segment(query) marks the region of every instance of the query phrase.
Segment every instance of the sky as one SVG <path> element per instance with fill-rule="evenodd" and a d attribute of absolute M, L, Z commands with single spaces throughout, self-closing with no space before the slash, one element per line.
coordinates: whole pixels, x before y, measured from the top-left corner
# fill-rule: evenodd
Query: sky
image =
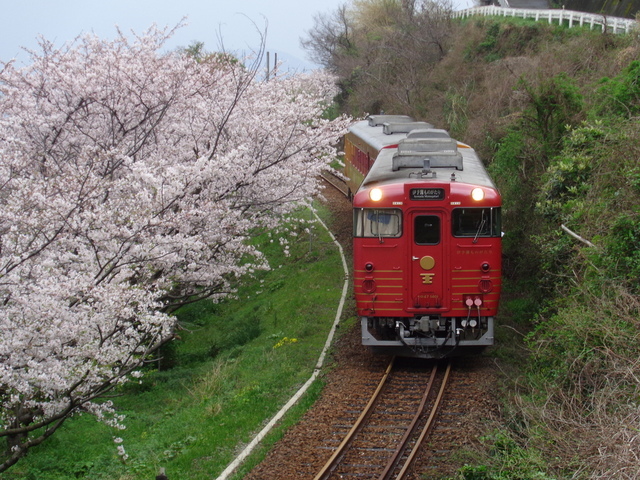
<path fill-rule="evenodd" d="M 290 69 L 298 70 L 315 67 L 308 61 L 306 53 L 300 46 L 300 40 L 313 26 L 314 14 L 330 13 L 349 0 L 121 0 L 0 0 L 0 62 L 6 62 L 15 58 L 19 65 L 28 62 L 29 56 L 22 48 L 37 49 L 40 36 L 60 47 L 87 33 L 111 40 L 117 35 L 117 28 L 127 35 L 131 32 L 142 33 L 155 24 L 159 27 L 176 27 L 184 18 L 186 25 L 178 29 L 168 44 L 168 48 L 186 47 L 196 41 L 203 42 L 206 51 L 219 51 L 223 45 L 225 50 L 241 55 L 251 53 L 260 42 L 260 32 L 266 31 L 266 50 L 274 54 Z M 473 6 L 472 0 L 453 0 L 454 10 Z"/>

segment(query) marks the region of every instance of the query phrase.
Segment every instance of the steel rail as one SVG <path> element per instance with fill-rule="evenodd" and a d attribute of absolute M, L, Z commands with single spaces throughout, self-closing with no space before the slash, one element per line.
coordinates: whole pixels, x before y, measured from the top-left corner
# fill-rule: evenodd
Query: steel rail
<path fill-rule="evenodd" d="M 346 182 L 330 172 L 321 172 L 321 178 L 331 185 L 346 197 L 348 196 Z"/>
<path fill-rule="evenodd" d="M 396 478 L 396 480 L 400 480 L 404 478 L 416 455 L 425 438 L 431 429 L 437 411 L 442 399 L 449 376 L 451 368 L 451 362 L 448 362 L 444 377 L 436 400 L 432 408 L 431 413 L 423 429 L 421 434 L 406 461 L 403 467 Z"/>
<path fill-rule="evenodd" d="M 422 416 L 432 389 L 438 368 L 438 364 L 435 364 L 432 369 L 430 378 L 416 413 L 401 440 L 397 448 L 385 467 L 385 469 L 379 477 L 379 480 L 389 480 L 397 466 L 401 457 L 404 452 L 409 441 L 413 435 L 419 420 Z"/>
<path fill-rule="evenodd" d="M 354 437 L 362 427 L 363 423 L 370 414 L 388 378 L 394 363 L 395 357 L 393 357 L 390 362 L 374 393 L 364 409 L 352 427 L 336 450 L 320 471 L 314 478 L 314 480 L 324 480 L 328 478 L 336 467 L 351 443 Z"/>

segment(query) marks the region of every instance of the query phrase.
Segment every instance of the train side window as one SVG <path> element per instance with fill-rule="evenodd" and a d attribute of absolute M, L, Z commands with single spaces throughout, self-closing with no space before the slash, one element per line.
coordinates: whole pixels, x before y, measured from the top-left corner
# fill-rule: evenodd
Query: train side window
<path fill-rule="evenodd" d="M 497 207 L 489 208 L 458 208 L 453 210 L 452 219 L 452 233 L 454 237 L 501 237 L 501 209 Z"/>
<path fill-rule="evenodd" d="M 417 245 L 436 245 L 440 243 L 440 217 L 433 215 L 420 215 L 415 217 L 414 226 L 414 240 Z"/>
<path fill-rule="evenodd" d="M 400 237 L 402 233 L 402 217 L 400 209 L 354 209 L 354 220 L 353 224 L 355 237 Z"/>

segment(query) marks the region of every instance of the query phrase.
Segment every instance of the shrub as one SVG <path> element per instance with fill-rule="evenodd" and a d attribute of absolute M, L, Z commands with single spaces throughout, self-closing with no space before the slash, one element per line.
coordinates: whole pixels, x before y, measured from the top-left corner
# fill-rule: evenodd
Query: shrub
<path fill-rule="evenodd" d="M 563 73 L 554 77 L 541 79 L 537 86 L 524 79 L 520 79 L 519 86 L 528 96 L 529 104 L 524 113 L 524 123 L 528 128 L 530 135 L 538 140 L 548 156 L 553 155 L 561 145 L 561 141 L 569 126 L 576 124 L 581 114 L 584 104 L 582 96 L 574 80 Z"/>
<path fill-rule="evenodd" d="M 625 212 L 620 214 L 611 228 L 610 233 L 606 240 L 606 252 L 607 262 L 610 266 L 614 277 L 620 278 L 626 280 L 630 286 L 637 293 L 639 289 L 637 281 L 640 276 L 640 218 L 637 213 Z"/>
<path fill-rule="evenodd" d="M 601 85 L 598 91 L 599 97 L 599 104 L 596 111 L 601 115 L 611 114 L 626 117 L 630 117 L 636 115 L 640 112 L 640 61 L 632 61 L 624 71 L 618 76 L 611 79 L 607 78 L 601 79 Z"/>
<path fill-rule="evenodd" d="M 483 443 L 491 445 L 491 458 L 492 463 L 489 467 L 485 465 L 473 466 L 467 465 L 458 470 L 458 475 L 450 480 L 553 480 L 545 472 L 545 462 L 537 449 L 525 448 L 518 444 L 509 434 L 502 432 L 498 432 L 482 439 Z"/>

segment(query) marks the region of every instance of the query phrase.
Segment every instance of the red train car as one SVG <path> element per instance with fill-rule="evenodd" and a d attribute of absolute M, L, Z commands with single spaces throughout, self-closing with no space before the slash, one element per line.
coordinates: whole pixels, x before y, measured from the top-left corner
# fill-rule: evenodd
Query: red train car
<path fill-rule="evenodd" d="M 375 116 L 351 126 L 346 140 L 353 152 L 346 154 L 347 172 L 357 170 L 364 177 L 353 198 L 354 230 L 354 290 L 358 313 L 361 318 L 362 343 L 378 352 L 410 357 L 433 358 L 477 352 L 494 343 L 494 317 L 497 312 L 501 286 L 501 197 L 473 148 L 452 139 L 445 130 L 432 129 L 431 125 L 393 116 Z M 351 160 L 364 156 L 375 157 L 367 169 Z"/>
<path fill-rule="evenodd" d="M 410 116 L 394 115 L 369 116 L 367 121 L 355 123 L 349 130 L 344 139 L 345 161 L 344 175 L 348 178 L 347 182 L 349 197 L 353 198 L 353 193 L 357 191 L 381 150 L 389 148 L 397 148 L 398 143 L 406 137 L 407 132 L 413 129 L 432 129 L 432 125 L 425 122 L 415 122 Z M 380 127 L 371 130 L 370 126 Z"/>

